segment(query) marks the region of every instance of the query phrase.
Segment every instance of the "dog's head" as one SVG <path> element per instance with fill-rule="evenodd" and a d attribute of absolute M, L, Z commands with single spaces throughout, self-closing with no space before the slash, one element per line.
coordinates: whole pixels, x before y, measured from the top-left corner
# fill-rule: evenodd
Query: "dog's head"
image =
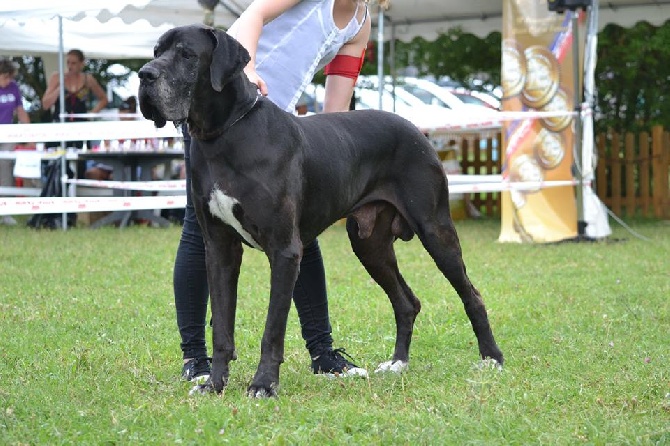
<path fill-rule="evenodd" d="M 192 105 L 206 98 L 210 100 L 213 92 L 221 92 L 228 81 L 239 75 L 251 58 L 242 45 L 223 31 L 200 25 L 192 25 L 174 28 L 161 36 L 154 49 L 154 59 L 143 66 L 139 71 L 140 85 L 138 95 L 141 112 L 145 118 L 153 121 L 157 127 L 163 127 L 167 120 L 178 122 L 187 120 Z"/>

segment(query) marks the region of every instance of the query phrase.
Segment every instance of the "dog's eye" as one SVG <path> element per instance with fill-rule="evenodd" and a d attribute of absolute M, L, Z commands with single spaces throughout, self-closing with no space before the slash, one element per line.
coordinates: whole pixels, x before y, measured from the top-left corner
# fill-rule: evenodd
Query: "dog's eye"
<path fill-rule="evenodd" d="M 177 50 L 179 55 L 184 58 L 187 59 L 194 57 L 194 53 L 191 51 L 185 46 L 179 43 L 176 47 Z"/>

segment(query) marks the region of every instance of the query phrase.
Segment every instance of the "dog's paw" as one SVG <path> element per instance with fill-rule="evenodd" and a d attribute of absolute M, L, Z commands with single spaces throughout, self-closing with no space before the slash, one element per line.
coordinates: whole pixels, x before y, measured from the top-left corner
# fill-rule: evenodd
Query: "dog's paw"
<path fill-rule="evenodd" d="M 210 377 L 206 384 L 212 387 L 216 393 L 221 393 L 228 383 L 229 374 L 229 370 L 227 365 L 220 366 L 215 358 L 212 362 L 212 367 Z"/>
<path fill-rule="evenodd" d="M 204 395 L 213 393 L 217 393 L 216 392 L 213 386 L 209 380 L 203 384 L 200 384 L 193 386 L 189 392 L 189 396 L 198 395 Z"/>
<path fill-rule="evenodd" d="M 407 370 L 408 366 L 408 362 L 399 360 L 394 361 L 392 360 L 380 364 L 375 371 L 375 373 L 388 372 L 401 373 Z"/>
<path fill-rule="evenodd" d="M 247 396 L 251 398 L 260 398 L 258 399 L 266 398 L 277 397 L 277 386 L 273 385 L 269 387 L 251 385 L 247 390 Z"/>
<path fill-rule="evenodd" d="M 473 366 L 473 368 L 481 370 L 486 370 L 486 369 L 503 371 L 503 365 L 495 359 L 491 358 L 487 358 L 476 362 Z"/>

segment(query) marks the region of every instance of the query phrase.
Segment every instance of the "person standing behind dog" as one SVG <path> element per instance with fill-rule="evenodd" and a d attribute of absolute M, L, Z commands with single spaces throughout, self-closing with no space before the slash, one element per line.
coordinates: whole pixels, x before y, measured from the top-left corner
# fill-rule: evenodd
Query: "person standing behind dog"
<path fill-rule="evenodd" d="M 85 61 L 84 53 L 77 49 L 73 49 L 68 52 L 66 57 L 67 71 L 64 75 L 65 92 L 65 114 L 80 114 L 88 112 L 88 102 L 92 93 L 98 99 L 97 103 L 90 111 L 90 113 L 98 113 L 109 103 L 105 92 L 93 75 L 83 72 Z M 60 76 L 58 72 L 53 72 L 49 79 L 46 90 L 42 98 L 42 108 L 46 110 L 54 106 L 53 121 L 60 122 Z M 72 147 L 83 148 L 83 141 L 71 141 Z M 69 117 L 63 122 L 85 121 L 86 119 Z"/>
<path fill-rule="evenodd" d="M 323 112 L 348 111 L 356 80 L 360 71 L 371 28 L 367 0 L 254 0 L 229 29 L 228 34 L 238 40 L 249 52 L 251 60 L 245 68 L 245 72 L 250 81 L 258 86 L 259 91 L 287 112 L 294 112 L 297 101 L 318 70 L 325 68 L 326 79 Z M 185 147 L 187 203 L 182 233 L 176 257 L 173 280 L 177 318 L 184 361 L 182 375 L 186 380 L 201 382 L 209 378 L 210 366 L 206 350 L 205 333 L 208 293 L 204 243 L 190 196 L 190 176 L 189 135 L 184 131 Z M 301 331 L 312 361 L 311 365 L 313 373 L 333 374 L 337 376 L 366 376 L 368 371 L 355 365 L 343 356 L 344 349 L 334 349 L 329 316 L 324 266 L 318 242 L 315 240 L 305 245 L 293 297 L 300 321 Z M 377 0 L 380 5 L 386 7 L 389 0 Z"/>
<path fill-rule="evenodd" d="M 19 123 L 30 123 L 30 119 L 22 104 L 22 96 L 18 85 L 14 80 L 18 70 L 18 65 L 10 59 L 6 58 L 0 58 L 0 124 L 12 124 L 16 115 Z M 9 159 L 2 159 L 0 162 L 0 187 L 9 187 L 14 186 L 13 165 L 13 161 Z M 11 225 L 17 225 L 16 220 L 10 216 L 2 216 L 0 219 L 0 224 Z M 10 151 L 14 149 L 15 144 L 11 143 L 0 143 L 0 151 Z"/>

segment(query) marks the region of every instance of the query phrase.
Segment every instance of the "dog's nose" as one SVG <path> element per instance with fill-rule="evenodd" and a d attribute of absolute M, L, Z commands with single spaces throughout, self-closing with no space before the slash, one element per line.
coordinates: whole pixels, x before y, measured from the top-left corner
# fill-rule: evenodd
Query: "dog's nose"
<path fill-rule="evenodd" d="M 159 71 L 151 66 L 145 65 L 140 70 L 138 73 L 138 77 L 139 77 L 141 82 L 145 82 L 149 83 L 153 82 L 157 80 L 159 76 Z"/>

